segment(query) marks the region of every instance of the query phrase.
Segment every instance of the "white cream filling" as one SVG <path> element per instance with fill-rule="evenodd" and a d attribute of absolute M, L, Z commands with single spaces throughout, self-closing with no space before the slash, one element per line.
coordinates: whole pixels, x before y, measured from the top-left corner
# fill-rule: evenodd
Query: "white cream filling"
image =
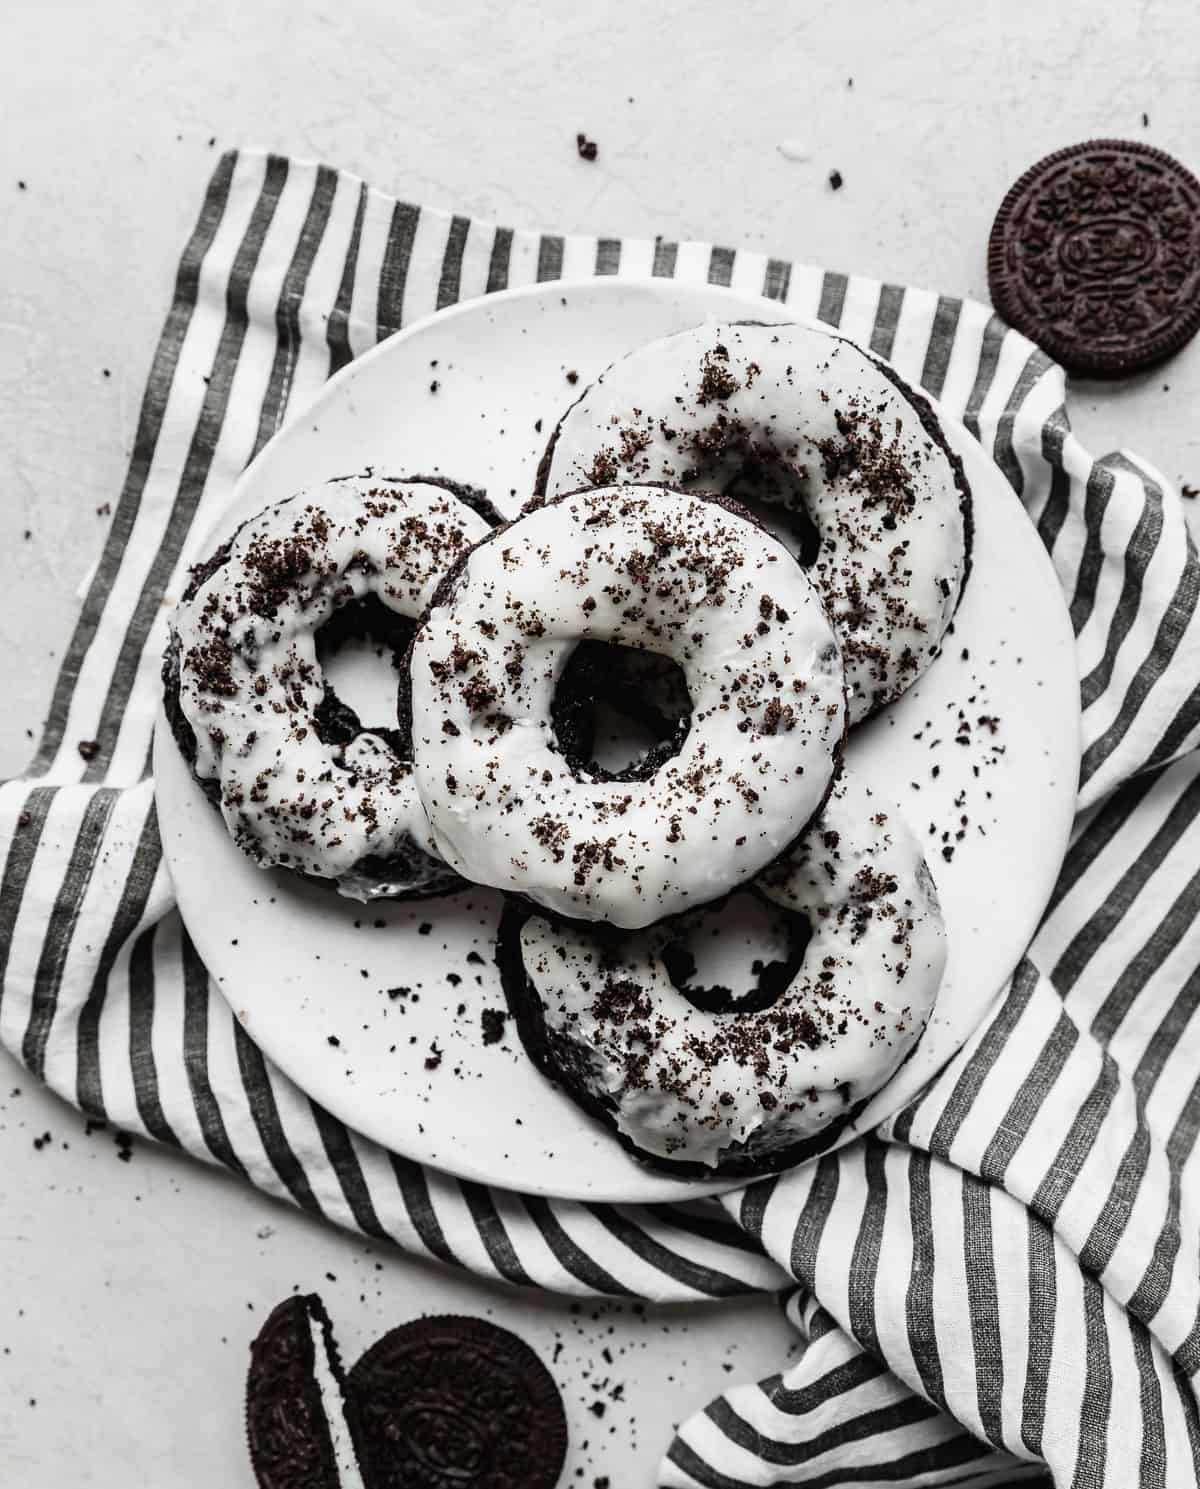
<path fill-rule="evenodd" d="M 350 1431 L 344 1412 L 344 1401 L 341 1388 L 333 1373 L 327 1354 L 323 1326 L 319 1320 L 309 1315 L 309 1323 L 312 1340 L 314 1373 L 326 1422 L 329 1429 L 341 1489 L 365 1489 Z"/>

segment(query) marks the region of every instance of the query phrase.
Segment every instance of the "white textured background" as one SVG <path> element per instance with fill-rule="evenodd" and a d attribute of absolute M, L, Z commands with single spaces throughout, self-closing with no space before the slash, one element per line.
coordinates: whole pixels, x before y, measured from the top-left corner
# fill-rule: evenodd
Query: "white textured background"
<path fill-rule="evenodd" d="M 1191 0 L 1091 0 L 1077 7 L 1013 0 L 1001 7 L 970 0 L 711 0 L 467 3 L 462 0 L 4 0 L 0 5 L 0 204 L 0 775 L 21 769 L 74 618 L 76 590 L 98 553 L 130 448 L 141 391 L 183 243 L 219 149 L 248 144 L 326 159 L 411 198 L 522 226 L 713 239 L 953 292 L 983 295 L 990 218 L 1011 180 L 1046 151 L 1098 134 L 1147 140 L 1200 167 L 1195 90 L 1200 10 Z M 109 1134 L 84 1135 L 82 1119 L 29 1084 L 0 1055 L 0 1484 L 45 1489 L 168 1483 L 178 1489 L 251 1486 L 241 1439 L 241 1380 L 248 1343 L 265 1311 L 296 1284 L 323 1291 L 351 1359 L 382 1330 L 425 1309 L 490 1312 L 550 1355 L 556 1333 L 574 1446 L 567 1482 L 588 1488 L 605 1472 L 616 1489 L 648 1489 L 672 1423 L 733 1379 L 778 1368 L 786 1335 L 770 1302 L 646 1316 L 519 1298 L 358 1243 L 190 1163 L 140 1147 L 122 1164 Z M 1133 446 L 1172 479 L 1200 486 L 1200 344 L 1161 369 L 1113 387 L 1076 386 L 1072 416 L 1093 450 Z M 626 1403 L 594 1418 L 592 1365 L 626 1385 Z M 577 130 L 599 142 L 595 165 L 576 157 Z M 597 1358 L 603 1344 L 626 1352 L 611 1370 Z"/>

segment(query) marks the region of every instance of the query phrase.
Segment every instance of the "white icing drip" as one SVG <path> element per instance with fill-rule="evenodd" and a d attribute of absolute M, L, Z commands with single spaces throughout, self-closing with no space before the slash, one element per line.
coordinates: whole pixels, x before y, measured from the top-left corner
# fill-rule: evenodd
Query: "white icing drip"
<path fill-rule="evenodd" d="M 790 857 L 761 875 L 754 886 L 767 900 L 808 917 L 813 931 L 800 971 L 770 1011 L 756 1014 L 702 1012 L 674 986 L 660 957 L 672 928 L 654 927 L 609 948 L 601 961 L 599 942 L 584 927 L 556 925 L 535 915 L 520 932 L 525 970 L 542 1002 L 547 1029 L 578 1052 L 591 1073 L 592 1091 L 615 1102 L 617 1126 L 639 1149 L 654 1155 L 716 1167 L 724 1149 L 753 1139 L 760 1158 L 820 1131 L 883 1086 L 916 1043 L 929 1017 L 945 967 L 946 936 L 937 898 L 920 845 L 900 815 L 843 774 L 822 816 Z M 785 1052 L 779 1050 L 786 1013 L 808 1014 L 820 1040 L 813 1048 L 794 1036 Z M 604 1017 L 604 1002 L 621 983 L 633 984 L 638 1002 L 623 1018 Z M 627 1061 L 648 1053 L 644 1080 L 632 1079 Z M 665 1090 L 658 1072 L 677 1071 Z M 738 1029 L 736 1048 L 726 1036 Z"/>
<path fill-rule="evenodd" d="M 811 583 L 774 538 L 711 500 L 650 488 L 588 491 L 533 511 L 472 552 L 451 598 L 434 609 L 413 644 L 411 681 L 415 778 L 439 854 L 467 879 L 523 894 L 559 913 L 635 928 L 712 899 L 749 878 L 788 846 L 823 801 L 844 727 L 843 677 L 835 641 Z M 645 782 L 603 781 L 571 770 L 556 747 L 550 712 L 556 684 L 574 645 L 587 637 L 674 657 L 685 674 L 694 710 L 683 749 Z"/>
<path fill-rule="evenodd" d="M 365 1489 L 348 1424 L 345 1417 L 342 1390 L 333 1373 L 327 1353 L 323 1326 L 320 1320 L 309 1314 L 314 1366 L 314 1375 L 320 1396 L 323 1411 L 332 1442 L 340 1489 Z"/>
<path fill-rule="evenodd" d="M 957 605 L 965 571 L 965 536 L 960 493 L 950 461 L 926 431 L 914 406 L 865 352 L 827 332 L 795 325 L 708 325 L 649 344 L 610 368 L 563 418 L 554 448 L 547 490 L 549 497 L 595 482 L 643 481 L 743 494 L 748 453 L 784 479 L 770 500 L 780 513 L 803 508 L 820 533 L 821 550 L 810 572 L 842 644 L 852 726 L 905 690 L 930 663 Z M 855 448 L 867 456 L 854 462 Z"/>
<path fill-rule="evenodd" d="M 341 749 L 321 743 L 312 721 L 325 693 L 314 639 L 316 631 L 342 604 L 373 593 L 395 613 L 415 620 L 421 615 L 447 565 L 489 530 L 485 521 L 450 492 L 436 486 L 357 477 L 336 481 L 278 504 L 251 520 L 234 539 L 229 558 L 177 612 L 174 624 L 181 643 L 180 707 L 196 734 L 196 775 L 221 782 L 221 810 L 231 835 L 255 860 L 345 882 L 346 892 L 360 897 L 363 886 L 351 871 L 366 855 L 389 853 L 410 840 L 429 850 L 429 836 L 408 766 L 380 736 L 366 732 Z M 252 608 L 263 581 L 254 558 L 283 552 L 283 545 L 299 545 L 307 559 L 301 572 L 284 575 L 261 615 Z M 212 657 L 228 643 L 227 666 L 213 674 Z"/>

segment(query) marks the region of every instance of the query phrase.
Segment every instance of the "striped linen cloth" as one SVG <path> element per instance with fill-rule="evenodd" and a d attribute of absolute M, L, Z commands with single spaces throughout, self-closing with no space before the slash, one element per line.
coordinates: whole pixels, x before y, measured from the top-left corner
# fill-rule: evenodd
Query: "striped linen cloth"
<path fill-rule="evenodd" d="M 777 1290 L 808 1347 L 787 1373 L 734 1388 L 681 1427 L 660 1468 L 661 1486 L 994 1484 L 1048 1475 L 1060 1486 L 1194 1486 L 1200 1457 L 1195 1375 L 1200 1366 L 1200 1029 L 1200 928 L 1200 687 L 1197 560 L 1175 491 L 1145 462 L 1122 452 L 1093 461 L 1068 428 L 1062 371 L 979 304 L 701 243 L 536 236 L 400 203 L 346 174 L 273 156 L 231 153 L 219 162 L 185 253 L 142 403 L 128 477 L 59 677 L 38 754 L 26 777 L 0 787 L 0 833 L 7 846 L 0 897 L 0 1040 L 41 1080 L 86 1112 L 218 1163 L 318 1215 L 486 1276 L 563 1292 L 695 1301 Z M 148 761 L 165 624 L 164 608 L 247 461 L 332 372 L 400 326 L 457 300 L 533 281 L 596 274 L 707 280 L 762 294 L 836 326 L 890 358 L 978 437 L 1020 495 L 1055 562 L 1077 635 L 1084 725 L 1077 832 L 1047 915 L 1026 957 L 971 1039 L 930 1088 L 869 1137 L 789 1173 L 703 1205 L 630 1207 L 547 1201 L 455 1180 L 372 1145 L 311 1102 L 262 1056 L 211 984 L 176 912 L 160 848 Z"/>

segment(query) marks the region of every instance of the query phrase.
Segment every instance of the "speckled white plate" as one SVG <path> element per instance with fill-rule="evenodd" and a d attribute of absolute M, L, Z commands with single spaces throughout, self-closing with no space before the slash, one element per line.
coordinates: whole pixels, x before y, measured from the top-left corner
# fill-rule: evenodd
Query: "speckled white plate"
<path fill-rule="evenodd" d="M 641 1167 L 529 1064 L 511 1027 L 502 1043 L 483 1045 L 479 1014 L 504 1002 L 491 954 L 499 897 L 483 891 L 411 906 L 363 907 L 278 874 L 261 872 L 244 859 L 191 779 L 164 724 L 157 732 L 154 763 L 162 839 L 185 922 L 207 965 L 252 1038 L 297 1084 L 346 1123 L 400 1153 L 463 1177 L 539 1194 L 630 1202 L 668 1199 L 732 1186 L 683 1183 Z M 851 739 L 850 760 L 925 833 L 951 936 L 949 966 L 932 1021 L 912 1059 L 870 1105 L 860 1129 L 897 1110 L 964 1041 L 1020 957 L 1049 897 L 1068 840 L 1078 767 L 1078 689 L 1070 624 L 1051 565 L 1011 487 L 965 430 L 946 428 L 963 459 L 976 499 L 975 567 L 946 653 L 901 701 Z M 782 306 L 715 287 L 596 280 L 500 294 L 440 313 L 385 342 L 344 370 L 270 442 L 246 473 L 209 549 L 249 515 L 307 485 L 371 465 L 382 472 L 439 472 L 486 487 L 499 509 L 513 514 L 527 497 L 545 437 L 574 393 L 568 372 L 584 384 L 616 358 L 647 341 L 715 317 L 787 320 Z M 969 744 L 956 744 L 960 707 L 971 725 Z M 979 718 L 998 718 L 995 734 Z"/>

